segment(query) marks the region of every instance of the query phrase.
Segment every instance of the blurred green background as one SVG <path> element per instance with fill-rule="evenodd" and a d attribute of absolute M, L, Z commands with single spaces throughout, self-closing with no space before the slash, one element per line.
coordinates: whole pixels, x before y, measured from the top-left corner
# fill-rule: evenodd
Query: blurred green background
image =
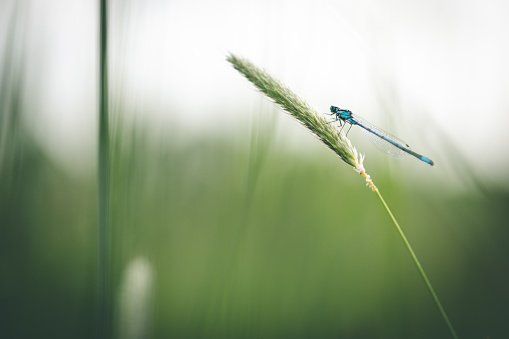
<path fill-rule="evenodd" d="M 375 84 L 353 99 L 339 87 L 332 90 L 321 82 L 306 86 L 309 73 L 320 73 L 324 82 L 342 76 L 358 91 L 361 80 L 345 73 L 312 69 L 318 55 L 283 52 L 275 37 L 288 18 L 278 19 L 283 11 L 332 9 L 348 18 L 353 30 L 333 43 L 348 45 L 349 37 L 364 33 L 356 27 L 372 16 L 378 6 L 394 9 L 399 2 L 364 3 L 360 7 L 321 2 L 262 2 L 256 9 L 265 15 L 256 27 L 236 2 L 218 2 L 218 12 L 233 17 L 240 30 L 224 31 L 210 54 L 200 48 L 207 72 L 193 48 L 201 43 L 189 28 L 195 26 L 208 40 L 207 25 L 199 20 L 210 8 L 204 2 L 194 2 L 196 13 L 177 0 L 164 11 L 165 2 L 111 2 L 111 207 L 111 280 L 114 336 L 121 338 L 450 338 L 450 333 L 402 242 L 375 195 L 366 187 L 363 179 L 312 136 L 259 95 L 224 61 L 228 41 L 245 55 L 274 66 L 275 74 L 321 108 L 344 103 L 324 101 L 342 92 L 336 100 L 378 111 L 387 126 L 437 163 L 433 169 L 413 159 L 401 161 L 382 156 L 353 129 L 350 135 L 356 147 L 367 156 L 365 165 L 407 235 L 460 338 L 505 338 L 509 336 L 509 250 L 507 156 L 503 137 L 488 125 L 475 120 L 475 110 L 444 116 L 451 128 L 398 81 L 398 72 L 380 75 L 375 67 L 368 73 Z M 0 338 L 89 338 L 95 335 L 98 270 L 96 147 L 97 129 L 97 9 L 94 3 L 57 1 L 43 5 L 29 1 L 3 1 L 1 7 L 0 150 Z M 169 41 L 145 35 L 141 17 L 170 32 L 174 54 L 162 51 Z M 443 8 L 428 8 L 422 19 L 468 17 L 459 5 L 444 14 Z M 461 97 L 475 108 L 483 98 L 456 91 L 464 80 L 452 83 L 449 102 Z M 157 60 L 160 52 L 169 58 L 166 65 L 130 58 L 137 47 Z M 326 50 L 330 47 L 310 41 L 321 33 L 312 29 L 299 43 Z M 492 114 L 502 116 L 508 107 L 497 95 Z M 497 80 L 488 85 L 494 94 L 502 92 L 507 80 Z M 164 20 L 165 13 L 189 23 L 185 28 Z M 363 42 L 382 44 L 387 39 L 382 33 Z M 493 143 L 484 153 L 470 144 Z M 390 11 L 380 13 L 379 22 L 397 15 Z M 497 12 L 499 2 L 492 2 L 489 13 Z M 457 140 L 468 134 L 467 147 Z M 159 70 L 155 77 L 142 78 L 153 70 Z M 471 68 L 474 77 L 485 71 Z M 505 76 L 508 67 L 494 73 Z M 312 68 L 299 71 L 299 63 Z M 488 130 L 471 134 L 471 128 Z M 185 76 L 175 71 L 183 67 Z M 58 34 L 69 35 L 60 41 Z"/>

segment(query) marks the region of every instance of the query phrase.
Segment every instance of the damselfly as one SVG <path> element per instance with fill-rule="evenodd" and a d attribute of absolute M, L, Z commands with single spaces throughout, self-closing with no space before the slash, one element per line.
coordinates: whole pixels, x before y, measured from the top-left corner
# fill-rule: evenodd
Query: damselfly
<path fill-rule="evenodd" d="M 329 114 L 335 116 L 335 120 L 333 122 L 338 121 L 343 130 L 345 124 L 350 123 L 350 129 L 352 125 L 358 125 L 367 133 L 377 147 L 385 153 L 396 158 L 400 158 L 408 154 L 409 154 L 430 165 L 433 166 L 434 164 L 432 160 L 413 151 L 407 143 L 376 127 L 360 117 L 355 115 L 351 111 L 332 106 L 330 108 L 331 113 Z"/>

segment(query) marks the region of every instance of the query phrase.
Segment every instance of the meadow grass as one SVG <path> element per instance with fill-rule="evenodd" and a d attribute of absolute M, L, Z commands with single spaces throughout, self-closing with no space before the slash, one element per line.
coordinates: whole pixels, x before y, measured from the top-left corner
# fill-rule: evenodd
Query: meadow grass
<path fill-rule="evenodd" d="M 349 139 L 336 129 L 334 125 L 324 120 L 322 116 L 306 102 L 282 83 L 268 74 L 267 72 L 254 65 L 248 60 L 237 56 L 231 53 L 227 58 L 234 68 L 242 74 L 262 92 L 271 99 L 286 112 L 295 118 L 328 147 L 336 153 L 344 162 L 353 167 L 355 171 L 363 176 L 366 180 L 367 184 L 376 194 L 397 230 L 421 275 L 453 337 L 457 339 L 457 335 L 443 308 L 440 301 L 411 246 L 398 223 L 381 194 L 366 171 L 363 165 L 364 156 L 360 155 L 352 145 Z"/>
<path fill-rule="evenodd" d="M 107 0 L 100 0 L 99 7 L 99 98 L 98 155 L 98 240 L 99 238 L 98 257 L 99 261 L 98 266 L 99 270 L 98 295 L 98 336 L 101 338 L 109 338 L 111 331 L 111 309 L 110 268 L 110 183 L 109 133 L 109 113 L 108 106 L 109 102 L 108 87 L 108 9 Z"/>
<path fill-rule="evenodd" d="M 110 110 L 109 145 L 111 201 L 102 218 L 110 225 L 111 241 L 109 265 L 111 296 L 115 296 L 123 282 L 118 279 L 131 261 L 141 255 L 149 259 L 154 271 L 154 291 L 149 338 L 224 338 L 227 333 L 236 338 L 441 338 L 449 335 L 434 305 L 421 285 L 398 238 L 394 235 L 376 199 L 349 179 L 349 167 L 339 166 L 336 157 L 317 146 L 312 153 L 287 152 L 278 146 L 259 151 L 267 159 L 258 165 L 248 139 L 201 136 L 183 144 L 179 137 L 189 132 L 172 123 L 170 140 L 147 141 L 154 134 L 153 126 L 136 126 L 144 135 L 131 133 L 125 125 L 115 123 L 115 116 L 132 116 L 132 101 L 124 100 L 119 111 Z M 24 2 L 16 2 L 24 15 L 13 14 L 3 33 L 0 78 L 0 327 L 3 338 L 91 338 L 96 334 L 98 254 L 98 172 L 76 172 L 55 157 L 59 150 L 44 140 L 63 126 L 48 124 L 48 113 L 56 102 L 39 104 L 48 91 L 46 77 L 51 75 L 51 65 L 27 44 L 26 34 L 33 34 Z M 458 193 L 446 186 L 437 194 L 436 185 L 406 189 L 403 180 L 393 180 L 384 167 L 379 169 L 376 180 L 394 209 L 410 238 L 439 291 L 448 291 L 445 302 L 462 332 L 476 338 L 505 337 L 508 332 L 508 233 L 507 228 L 509 195 L 506 189 L 464 172 L 461 178 L 478 180 L 479 187 Z M 53 36 L 41 34 L 36 49 L 51 47 Z M 469 169 L 455 157 L 449 160 L 455 170 Z M 260 142 L 271 144 L 265 128 L 257 135 Z M 163 108 L 170 114 L 179 114 L 177 106 L 169 105 Z M 210 115 L 219 118 L 226 108 L 217 107 Z M 442 148 L 450 157 L 458 154 L 456 149 Z M 76 104 L 76 113 L 94 114 Z M 73 160 L 87 156 L 76 149 Z M 145 109 L 142 116 L 157 116 L 149 109 Z M 124 132 L 125 139 L 116 138 L 115 131 Z M 61 142 L 72 148 L 74 143 L 62 138 Z M 103 210 L 109 202 L 101 195 Z M 239 265 L 230 265 L 233 256 Z M 249 193 L 249 203 L 241 198 Z M 249 216 L 241 216 L 248 206 Z M 229 303 L 223 302 L 225 289 Z M 82 26 L 78 21 L 71 31 Z M 239 237 L 240 226 L 246 231 Z"/>

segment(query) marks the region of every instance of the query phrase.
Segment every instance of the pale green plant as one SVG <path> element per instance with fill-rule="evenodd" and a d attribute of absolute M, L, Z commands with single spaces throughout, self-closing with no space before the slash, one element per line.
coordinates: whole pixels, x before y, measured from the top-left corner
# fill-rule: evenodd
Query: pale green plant
<path fill-rule="evenodd" d="M 418 269 L 453 337 L 457 338 L 456 333 L 445 312 L 437 296 L 419 261 L 397 221 L 379 191 L 366 171 L 363 165 L 364 156 L 359 154 L 348 138 L 338 131 L 336 127 L 328 122 L 323 118 L 323 114 L 320 114 L 301 98 L 282 83 L 271 76 L 265 71 L 255 65 L 248 60 L 230 53 L 227 59 L 231 64 L 263 93 L 271 99 L 286 112 L 296 119 L 324 143 L 328 147 L 336 153 L 344 162 L 353 167 L 354 170 L 365 178 L 367 184 L 378 197 L 391 219 Z"/>
<path fill-rule="evenodd" d="M 117 337 L 125 339 L 139 339 L 149 337 L 149 333 L 154 277 L 154 272 L 152 264 L 147 258 L 141 257 L 137 257 L 130 261 L 125 270 L 119 290 L 118 303 Z"/>

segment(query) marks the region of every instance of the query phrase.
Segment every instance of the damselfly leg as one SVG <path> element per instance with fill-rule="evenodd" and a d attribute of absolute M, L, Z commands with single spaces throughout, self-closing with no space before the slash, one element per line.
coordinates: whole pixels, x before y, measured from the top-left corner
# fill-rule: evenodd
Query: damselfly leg
<path fill-rule="evenodd" d="M 335 117 L 335 119 L 326 123 L 327 124 L 333 123 L 339 121 L 341 127 L 341 125 L 342 121 L 338 118 L 337 114 L 333 113 L 325 113 L 323 114 L 330 115 L 334 115 Z"/>
<path fill-rule="evenodd" d="M 341 120 L 337 113 L 325 113 L 323 114 L 330 115 L 334 115 L 335 117 L 335 119 L 326 123 L 327 124 L 338 122 L 339 124 L 340 129 L 338 133 L 338 137 L 340 135 L 344 128 L 347 123 L 346 121 Z M 348 124 L 350 125 L 348 130 L 345 135 L 346 136 L 347 136 L 352 126 L 352 124 Z"/>
<path fill-rule="evenodd" d="M 344 123 L 341 127 L 340 131 L 339 132 L 340 135 L 343 129 L 347 123 L 348 122 L 344 122 Z M 348 134 L 352 126 L 352 124 L 348 124 L 350 125 L 348 130 L 345 135 L 346 136 L 348 136 Z"/>

